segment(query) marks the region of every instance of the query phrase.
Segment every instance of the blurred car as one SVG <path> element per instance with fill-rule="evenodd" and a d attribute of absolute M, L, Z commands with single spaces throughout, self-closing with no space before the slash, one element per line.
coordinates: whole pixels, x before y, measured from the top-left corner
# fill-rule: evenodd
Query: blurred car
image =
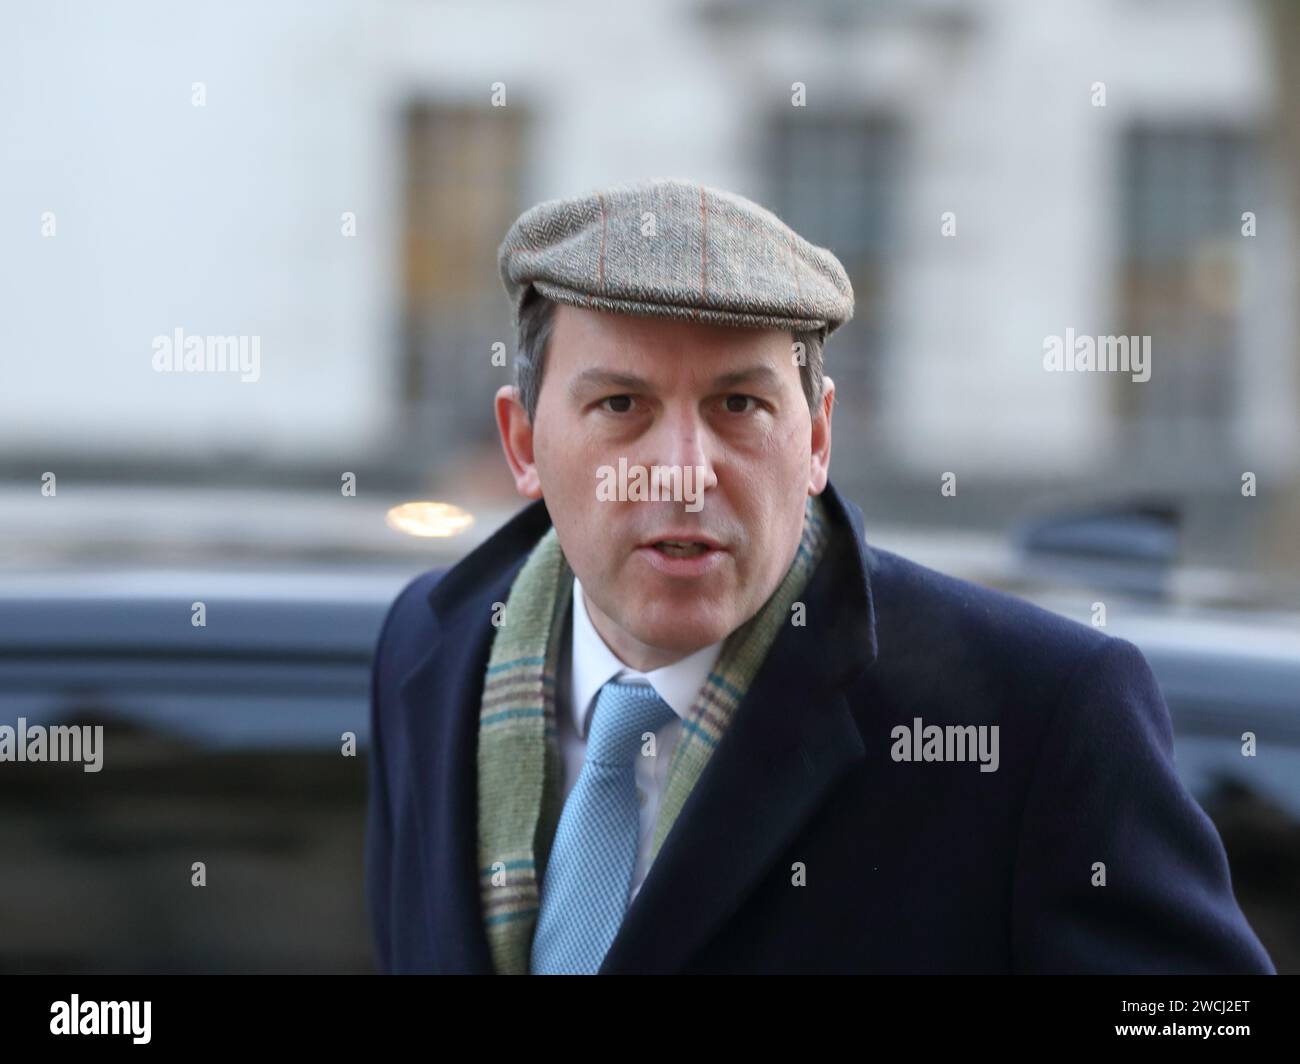
<path fill-rule="evenodd" d="M 118 572 L 110 576 L 71 573 L 8 581 L 0 598 L 0 723 L 103 724 L 104 772 L 86 772 L 80 764 L 11 763 L 0 766 L 0 837 L 11 873 L 0 878 L 0 969 L 11 972 L 368 971 L 371 964 L 361 879 L 368 733 L 369 660 L 385 610 L 410 574 L 376 570 L 359 577 L 321 570 L 297 573 Z M 204 862 L 206 886 L 191 886 L 193 862 Z M 205 626 L 194 625 L 196 601 L 203 604 Z"/>

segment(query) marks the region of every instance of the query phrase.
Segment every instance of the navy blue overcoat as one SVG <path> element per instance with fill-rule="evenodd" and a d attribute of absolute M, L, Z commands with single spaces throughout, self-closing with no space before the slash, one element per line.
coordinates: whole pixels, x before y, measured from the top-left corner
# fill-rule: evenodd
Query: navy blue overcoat
<path fill-rule="evenodd" d="M 1144 657 L 1133 645 L 1014 598 L 944 575 L 865 543 L 862 511 L 827 485 L 832 539 L 805 592 L 806 625 L 785 625 L 667 838 L 602 965 L 601 973 L 1272 973 L 1274 966 L 1235 901 L 1224 849 L 1214 826 L 1174 773 L 1170 715 Z M 396 599 L 383 626 L 373 665 L 369 806 L 365 848 L 366 889 L 378 968 L 384 972 L 491 973 L 476 876 L 476 743 L 480 693 L 493 633 L 491 603 L 503 602 L 529 551 L 551 523 L 543 501 L 533 502 L 451 569 L 419 576 Z M 985 773 L 977 761 L 900 761 L 894 728 L 924 726 L 998 726 L 998 769 Z"/>

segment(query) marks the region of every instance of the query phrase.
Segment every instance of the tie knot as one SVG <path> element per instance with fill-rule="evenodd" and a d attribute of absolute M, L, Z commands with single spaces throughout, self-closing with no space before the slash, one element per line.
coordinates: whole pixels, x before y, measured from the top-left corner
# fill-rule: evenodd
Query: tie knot
<path fill-rule="evenodd" d="M 585 756 L 586 760 L 626 767 L 631 767 L 633 756 L 639 751 L 644 733 L 656 732 L 675 717 L 673 710 L 650 685 L 609 681 L 600 690 L 595 707 Z"/>

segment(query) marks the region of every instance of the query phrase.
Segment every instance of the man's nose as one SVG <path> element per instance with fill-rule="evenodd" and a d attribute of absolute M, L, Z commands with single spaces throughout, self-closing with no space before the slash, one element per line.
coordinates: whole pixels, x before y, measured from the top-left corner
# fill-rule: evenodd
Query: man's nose
<path fill-rule="evenodd" d="M 681 468 L 703 468 L 700 486 L 704 491 L 718 483 L 714 467 L 716 443 L 699 413 L 693 409 L 671 408 L 666 411 L 656 427 L 655 454 L 654 464 Z"/>

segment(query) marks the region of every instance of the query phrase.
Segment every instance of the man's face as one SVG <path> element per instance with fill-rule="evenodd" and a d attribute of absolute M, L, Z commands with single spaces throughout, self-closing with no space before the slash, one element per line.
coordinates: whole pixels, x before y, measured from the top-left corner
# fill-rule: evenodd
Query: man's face
<path fill-rule="evenodd" d="M 565 556 L 582 585 L 594 626 L 623 662 L 642 671 L 663 666 L 722 639 L 755 614 L 777 586 L 793 560 L 801 536 L 806 498 L 825 488 L 834 382 L 826 378 L 817 418 L 810 417 L 789 331 L 742 329 L 703 323 L 605 313 L 558 304 L 535 419 L 531 428 L 510 387 L 498 392 L 496 416 L 520 493 L 544 498 Z M 635 501 L 632 475 L 657 466 L 675 469 L 690 496 L 661 491 L 659 501 Z M 607 490 L 622 458 L 627 470 L 626 491 L 611 499 Z M 681 551 L 661 541 L 693 539 L 710 544 Z"/>

